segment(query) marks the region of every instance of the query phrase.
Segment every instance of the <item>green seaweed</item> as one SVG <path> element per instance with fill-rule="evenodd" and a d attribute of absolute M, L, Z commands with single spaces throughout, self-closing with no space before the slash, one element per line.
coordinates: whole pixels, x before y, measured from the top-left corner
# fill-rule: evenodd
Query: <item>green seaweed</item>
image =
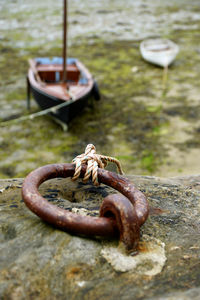
<path fill-rule="evenodd" d="M 83 152 L 88 143 L 96 144 L 97 152 L 107 155 L 114 156 L 121 160 L 125 173 L 132 173 L 159 174 L 161 169 L 166 166 L 166 160 L 169 155 L 169 144 L 171 128 L 171 119 L 176 117 L 186 121 L 191 129 L 193 147 L 199 147 L 199 137 L 195 132 L 196 124 L 199 118 L 199 107 L 197 102 L 191 103 L 191 94 L 192 88 L 198 95 L 199 83 L 199 72 L 198 63 L 200 59 L 196 43 L 199 33 L 200 21 L 192 20 L 197 27 L 186 31 L 176 29 L 168 32 L 165 37 L 175 40 L 180 46 L 180 52 L 174 64 L 170 67 L 166 88 L 163 92 L 162 82 L 163 70 L 144 62 L 139 53 L 139 41 L 106 41 L 95 35 L 87 39 L 83 36 L 78 36 L 68 48 L 68 56 L 77 57 L 86 65 L 98 82 L 102 97 L 100 102 L 94 102 L 76 117 L 69 125 L 69 131 L 65 132 L 46 115 L 35 120 L 29 120 L 5 128 L 1 128 L 0 151 L 1 160 L 0 165 L 0 178 L 25 176 L 31 169 L 48 163 L 69 162 L 77 155 Z M 24 35 L 24 46 L 20 48 L 14 45 L 21 37 L 19 28 L 8 33 L 8 37 L 1 41 L 0 77 L 1 101 L 3 109 L 9 104 L 13 108 L 0 115 L 0 120 L 3 121 L 24 115 L 29 113 L 26 108 L 26 75 L 28 67 L 28 58 L 39 56 L 61 56 L 60 38 L 56 37 L 55 41 L 49 46 L 42 47 L 33 43 L 33 38 L 28 33 Z M 174 143 L 173 146 L 185 153 L 191 145 Z M 21 16 L 19 12 L 12 17 L 23 23 L 27 18 L 29 14 Z M 179 6 L 170 5 L 166 8 L 169 14 L 178 12 Z M 38 108 L 32 99 L 31 103 L 32 107 L 30 112 L 35 112 Z M 24 150 L 24 155 L 14 156 L 20 150 Z M 158 7 L 156 12 L 163 11 L 163 7 Z M 41 7 L 40 16 L 45 12 Z M 14 42 L 10 43 L 11 37 Z M 54 14 L 58 13 L 57 9 Z"/>

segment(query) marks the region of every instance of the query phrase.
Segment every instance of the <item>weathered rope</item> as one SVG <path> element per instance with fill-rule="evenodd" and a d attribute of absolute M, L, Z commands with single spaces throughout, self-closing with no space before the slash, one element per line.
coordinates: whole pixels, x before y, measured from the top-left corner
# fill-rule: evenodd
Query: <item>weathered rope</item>
<path fill-rule="evenodd" d="M 98 176 L 97 172 L 99 167 L 103 169 L 107 166 L 108 162 L 112 162 L 116 164 L 118 169 L 119 173 L 123 175 L 123 172 L 119 161 L 115 158 L 98 154 L 96 154 L 96 149 L 94 145 L 92 144 L 88 144 L 86 148 L 84 153 L 76 157 L 71 161 L 76 164 L 74 175 L 72 178 L 74 181 L 79 178 L 81 171 L 82 164 L 86 164 L 88 166 L 87 167 L 83 180 L 86 184 L 91 175 L 93 184 L 97 186 L 99 185 L 98 180 Z"/>

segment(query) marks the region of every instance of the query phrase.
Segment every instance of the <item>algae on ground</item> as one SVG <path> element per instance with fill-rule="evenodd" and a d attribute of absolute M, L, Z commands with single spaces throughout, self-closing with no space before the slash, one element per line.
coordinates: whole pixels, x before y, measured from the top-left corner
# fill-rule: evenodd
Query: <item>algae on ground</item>
<path fill-rule="evenodd" d="M 195 173 L 199 166 L 194 159 L 194 153 L 198 152 L 199 140 L 198 131 L 199 125 L 199 84 L 198 80 L 200 73 L 198 66 L 199 58 L 199 48 L 196 42 L 199 37 L 200 22 L 194 8 L 196 4 L 182 6 L 183 2 L 167 4 L 138 2 L 133 5 L 129 1 L 125 10 L 127 25 L 123 15 L 121 21 L 116 19 L 117 27 L 112 26 L 113 32 L 118 30 L 118 36 L 108 32 L 102 35 L 100 26 L 95 35 L 91 32 L 92 28 L 87 27 L 90 23 L 90 15 L 86 9 L 91 3 L 84 3 L 81 13 L 74 2 L 70 8 L 72 16 L 70 20 L 68 54 L 72 57 L 77 57 L 87 66 L 98 82 L 102 97 L 101 101 L 92 103 L 76 118 L 70 123 L 69 131 L 65 132 L 47 116 L 27 121 L 0 129 L 0 158 L 0 178 L 25 176 L 28 172 L 35 168 L 48 163 L 70 162 L 76 155 L 82 153 L 89 142 L 95 144 L 98 153 L 117 157 L 121 162 L 125 173 L 164 175 L 175 175 L 179 173 Z M 1 72 L 0 93 L 1 108 L 0 117 L 1 122 L 30 113 L 26 110 L 26 75 L 28 67 L 27 59 L 37 56 L 61 56 L 61 26 L 60 11 L 55 5 L 49 6 L 47 19 L 52 19 L 48 29 L 44 24 L 45 13 L 43 4 L 39 5 L 37 0 L 33 8 L 34 13 L 38 12 L 35 22 L 31 13 L 31 3 L 18 7 L 16 3 L 8 2 L 3 8 L 4 14 L 2 32 L 0 43 L 1 56 L 0 63 Z M 163 26 L 159 29 L 163 36 L 173 40 L 180 45 L 180 52 L 174 64 L 170 67 L 166 87 L 163 91 L 162 80 L 163 73 L 162 69 L 151 65 L 143 61 L 139 52 L 139 32 L 135 35 L 126 35 L 126 26 L 131 26 L 129 18 L 131 8 L 138 29 L 143 22 L 136 17 L 137 12 L 147 19 L 146 12 L 149 8 L 148 13 L 152 20 L 152 35 L 158 33 L 155 23 L 163 18 Z M 92 11 L 98 20 L 107 20 L 107 16 L 118 15 L 121 4 L 117 1 L 106 3 L 105 11 L 99 10 L 99 4 L 93 4 Z M 35 102 L 31 101 L 31 113 L 38 110 Z M 31 25 L 25 34 L 21 34 L 27 24 Z M 80 23 L 85 29 L 80 32 Z M 47 42 L 44 43 L 44 34 Z M 6 18 L 10 25 L 10 31 Z M 141 28 L 141 38 L 143 33 Z"/>

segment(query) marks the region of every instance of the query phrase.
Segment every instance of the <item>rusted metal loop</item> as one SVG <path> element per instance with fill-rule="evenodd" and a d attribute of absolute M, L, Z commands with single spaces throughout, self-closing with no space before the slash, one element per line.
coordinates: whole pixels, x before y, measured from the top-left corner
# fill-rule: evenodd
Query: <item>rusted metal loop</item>
<path fill-rule="evenodd" d="M 128 251 L 129 250 L 136 249 L 140 236 L 140 227 L 138 223 L 138 220 L 134 207 L 131 202 L 127 198 L 120 194 L 111 194 L 104 199 L 102 205 L 100 209 L 100 217 L 110 217 L 114 216 L 114 218 L 116 221 L 120 235 L 120 239 L 125 245 Z"/>
<path fill-rule="evenodd" d="M 66 178 L 74 176 L 75 164 L 54 164 L 41 167 L 33 171 L 25 178 L 22 189 L 22 196 L 29 209 L 45 221 L 71 233 L 82 234 L 89 236 L 115 236 L 120 233 L 120 239 L 124 242 L 127 249 L 134 249 L 137 245 L 139 239 L 140 227 L 147 219 L 149 212 L 149 206 L 146 198 L 127 178 L 112 172 L 98 168 L 98 178 L 99 182 L 108 185 L 123 194 L 111 194 L 104 199 L 100 210 L 100 217 L 85 216 L 76 214 L 62 209 L 54 205 L 49 203 L 46 199 L 42 197 L 38 190 L 40 185 L 47 180 L 58 177 Z M 81 176 L 83 178 L 87 167 L 83 164 L 81 171 Z"/>

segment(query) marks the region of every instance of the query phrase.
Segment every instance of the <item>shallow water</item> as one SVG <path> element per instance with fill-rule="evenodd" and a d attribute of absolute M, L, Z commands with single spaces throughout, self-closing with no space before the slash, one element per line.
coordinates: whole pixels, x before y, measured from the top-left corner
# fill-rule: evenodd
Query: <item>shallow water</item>
<path fill-rule="evenodd" d="M 199 104 L 200 48 L 198 43 L 200 36 L 200 8 L 199 1 L 161 1 L 103 1 L 84 1 L 76 0 L 69 3 L 69 55 L 78 58 L 87 66 L 98 81 L 102 96 L 102 100 L 86 110 L 70 124 L 68 132 L 65 132 L 47 116 L 0 128 L 0 178 L 25 176 L 32 169 L 48 163 L 70 162 L 76 154 L 82 153 L 87 143 L 95 143 L 98 153 L 118 157 L 126 174 L 152 174 L 156 176 L 173 176 L 183 174 L 199 173 L 199 143 L 200 123 L 199 118 L 200 108 Z M 45 1 L 0 1 L 0 55 L 0 99 L 1 103 L 0 122 L 27 114 L 26 105 L 26 88 L 25 79 L 28 66 L 27 59 L 37 56 L 61 55 L 62 21 L 61 4 L 51 0 Z M 139 43 L 144 37 L 159 36 L 169 38 L 176 42 L 181 49 L 174 64 L 170 67 L 166 86 L 163 88 L 162 80 L 163 70 L 143 61 L 139 52 Z M 32 99 L 31 113 L 37 111 L 37 107 Z"/>

